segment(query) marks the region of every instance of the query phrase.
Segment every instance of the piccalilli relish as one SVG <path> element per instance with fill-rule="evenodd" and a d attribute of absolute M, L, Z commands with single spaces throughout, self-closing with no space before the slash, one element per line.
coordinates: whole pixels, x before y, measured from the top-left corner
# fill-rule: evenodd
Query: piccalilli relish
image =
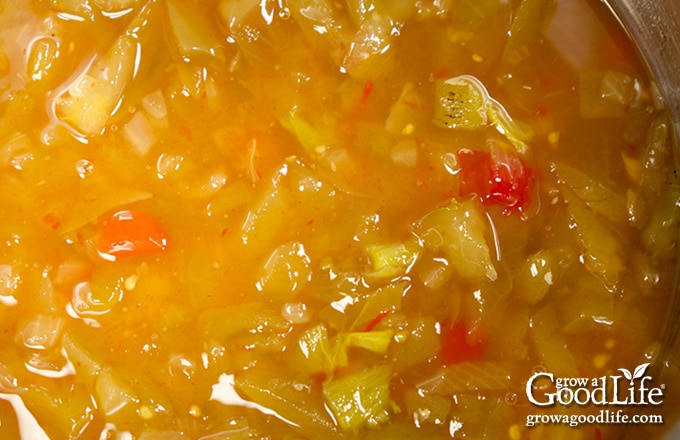
<path fill-rule="evenodd" d="M 674 167 L 670 127 L 655 90 L 627 38 L 600 2 L 581 0 L 20 0 L 0 2 L 0 437 L 34 439 L 451 439 L 613 439 L 625 425 L 526 425 L 528 415 L 589 415 L 601 409 L 591 405 L 536 407 L 527 399 L 526 382 L 538 370 L 560 377 L 602 377 L 657 361 L 673 288 L 680 217 L 680 189 Z M 661 426 L 639 426 L 641 439 L 661 435 Z"/>

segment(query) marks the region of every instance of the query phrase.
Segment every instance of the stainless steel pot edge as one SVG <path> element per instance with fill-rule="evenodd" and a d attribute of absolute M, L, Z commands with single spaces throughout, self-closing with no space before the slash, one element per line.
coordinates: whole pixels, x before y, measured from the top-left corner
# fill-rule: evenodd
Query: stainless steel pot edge
<path fill-rule="evenodd" d="M 673 129 L 672 134 L 675 168 L 680 170 L 680 0 L 601 0 L 612 12 L 632 38 L 655 83 L 660 105 L 668 111 Z M 673 353 L 677 356 L 680 351 L 680 264 L 676 273 L 674 292 L 668 292 L 672 296 L 663 336 L 663 347 L 659 356 L 660 364 L 659 371 L 661 375 L 680 375 L 680 359 L 673 359 Z M 680 418 L 666 424 L 667 431 L 664 440 L 680 439 Z M 637 438 L 638 432 L 634 429 L 630 429 L 622 436 L 627 439 Z M 678 247 L 680 248 L 680 237 L 678 237 Z M 680 249 L 678 254 L 680 260 Z"/>

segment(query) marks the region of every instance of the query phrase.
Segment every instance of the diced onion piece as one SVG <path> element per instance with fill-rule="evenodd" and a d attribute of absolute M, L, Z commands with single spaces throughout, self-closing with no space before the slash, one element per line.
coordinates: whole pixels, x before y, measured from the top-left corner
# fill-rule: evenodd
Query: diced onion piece
<path fill-rule="evenodd" d="M 376 327 L 384 318 L 390 314 L 401 310 L 402 306 L 402 299 L 409 284 L 407 281 L 399 281 L 381 287 L 370 295 L 353 304 L 347 312 L 348 318 L 355 316 L 352 320 L 351 330 L 361 329 L 366 330 L 370 330 Z"/>
<path fill-rule="evenodd" d="M 5 303 L 4 298 L 10 299 L 14 300 L 13 296 L 19 284 L 20 278 L 11 265 L 5 264 L 0 264 L 0 302 Z"/>
<path fill-rule="evenodd" d="M 391 149 L 390 154 L 393 162 L 399 165 L 412 168 L 417 165 L 418 157 L 418 148 L 415 140 L 411 139 L 406 139 L 399 142 Z"/>
<path fill-rule="evenodd" d="M 127 384 L 110 369 L 106 368 L 99 372 L 95 381 L 95 389 L 94 396 L 97 402 L 99 408 L 103 411 L 106 416 L 110 416 L 120 411 L 126 406 L 133 403 L 137 400 L 134 393 Z"/>
<path fill-rule="evenodd" d="M 222 18 L 229 28 L 232 33 L 240 29 L 244 24 L 245 18 L 254 11 L 258 12 L 261 1 L 259 0 L 223 0 L 218 7 Z"/>
<path fill-rule="evenodd" d="M 165 99 L 163 94 L 159 88 L 157 90 L 145 96 L 142 100 L 142 105 L 145 111 L 152 117 L 157 119 L 161 119 L 167 116 L 167 107 Z"/>
<path fill-rule="evenodd" d="M 340 67 L 343 72 L 347 72 L 354 77 L 360 79 L 378 78 L 382 72 L 386 71 L 385 64 L 390 62 L 390 49 L 393 44 L 394 35 L 401 25 L 394 22 L 386 14 L 373 13 L 365 20 L 361 24 L 352 41 Z"/>
<path fill-rule="evenodd" d="M 90 4 L 81 0 L 52 0 L 51 3 L 52 8 L 59 13 L 59 12 L 76 17 L 82 20 L 94 20 L 94 13 Z"/>
<path fill-rule="evenodd" d="M 12 373 L 12 372 L 8 366 L 1 362 L 0 363 L 0 392 L 5 393 L 15 393 L 21 390 L 18 385 L 17 379 Z"/>
<path fill-rule="evenodd" d="M 56 61 L 59 54 L 59 46 L 56 39 L 48 37 L 42 37 L 33 41 L 30 48 L 27 65 L 29 78 L 34 81 L 38 81 L 45 80 L 48 76 Z"/>
<path fill-rule="evenodd" d="M 32 156 L 32 152 L 34 149 L 33 141 L 24 133 L 16 133 L 7 140 L 4 143 L 0 148 L 0 164 L 12 166 L 16 168 L 16 164 L 21 161 L 20 157 Z"/>
<path fill-rule="evenodd" d="M 68 359 L 74 366 L 77 372 L 80 376 L 89 380 L 93 380 L 102 369 L 100 363 L 96 361 L 90 352 L 77 341 L 73 337 L 67 330 L 62 337 L 62 344 Z"/>
<path fill-rule="evenodd" d="M 288 303 L 283 305 L 282 314 L 283 318 L 290 322 L 294 324 L 302 324 L 307 323 L 312 319 L 311 312 L 304 303 Z"/>
<path fill-rule="evenodd" d="M 308 43 L 313 47 L 329 54 L 333 60 L 340 66 L 347 47 L 352 39 L 348 30 L 349 24 L 344 22 L 331 0 L 289 0 L 287 4 L 292 16 L 299 26 Z"/>
<path fill-rule="evenodd" d="M 84 260 L 78 259 L 67 259 L 58 265 L 53 279 L 54 286 L 71 288 L 81 281 L 89 278 L 92 272 L 92 264 Z"/>
<path fill-rule="evenodd" d="M 104 11 L 109 12 L 118 12 L 136 6 L 141 0 L 93 0 L 93 2 L 96 6 Z"/>
<path fill-rule="evenodd" d="M 264 345 L 269 343 L 278 344 L 278 335 L 286 335 L 290 330 L 290 323 L 274 311 L 263 306 L 262 302 L 233 305 L 228 307 L 207 309 L 200 317 L 199 324 L 207 336 L 218 340 L 222 340 L 247 334 L 251 335 Z M 262 341 L 266 339 L 271 341 Z"/>
<path fill-rule="evenodd" d="M 124 125 L 124 136 L 131 146 L 133 151 L 140 156 L 145 156 L 149 151 L 156 141 L 156 139 L 153 128 L 150 124 L 145 115 L 141 112 L 136 112 L 130 120 Z"/>
<path fill-rule="evenodd" d="M 64 323 L 62 318 L 48 315 L 38 314 L 31 320 L 25 324 L 21 331 L 21 335 L 24 345 L 28 348 L 38 350 L 45 350 L 53 347 L 61 335 Z"/>
<path fill-rule="evenodd" d="M 288 299 L 296 294 L 308 283 L 311 278 L 311 260 L 307 255 L 303 245 L 298 242 L 293 242 L 281 245 L 269 256 L 259 272 L 259 278 L 256 284 L 257 289 L 262 292 L 269 298 L 273 299 L 278 298 Z"/>

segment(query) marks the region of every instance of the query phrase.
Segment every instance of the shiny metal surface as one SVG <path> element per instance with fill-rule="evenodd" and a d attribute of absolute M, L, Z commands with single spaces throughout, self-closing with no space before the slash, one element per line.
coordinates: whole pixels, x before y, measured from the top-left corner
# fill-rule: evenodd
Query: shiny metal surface
<path fill-rule="evenodd" d="M 611 9 L 632 38 L 657 85 L 660 103 L 668 110 L 674 128 L 673 141 L 676 168 L 680 170 L 680 0 L 600 0 Z M 666 321 L 664 347 L 659 355 L 661 361 L 657 372 L 660 381 L 667 381 L 678 386 L 680 374 L 680 266 L 676 273 L 675 292 L 668 292 L 673 296 Z M 669 395 L 665 401 L 664 422 L 666 430 L 664 440 L 680 439 L 680 390 L 668 389 Z M 628 427 L 623 434 L 623 439 L 634 439 L 645 438 L 652 433 L 639 427 Z"/>

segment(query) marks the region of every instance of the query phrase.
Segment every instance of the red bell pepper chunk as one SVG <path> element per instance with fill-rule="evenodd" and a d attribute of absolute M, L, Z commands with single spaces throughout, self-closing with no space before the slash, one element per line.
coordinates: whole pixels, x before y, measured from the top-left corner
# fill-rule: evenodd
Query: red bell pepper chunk
<path fill-rule="evenodd" d="M 457 155 L 460 168 L 460 195 L 464 198 L 472 196 L 479 197 L 483 204 L 495 204 L 507 207 L 505 213 L 510 213 L 514 211 L 523 212 L 531 202 L 531 195 L 534 179 L 532 171 L 517 154 L 499 149 L 494 149 L 490 152 L 464 149 L 458 151 Z"/>
<path fill-rule="evenodd" d="M 104 258 L 112 261 L 119 257 L 151 253 L 165 250 L 167 246 L 167 236 L 158 219 L 151 215 L 142 212 L 130 210 L 123 210 L 115 213 L 101 220 L 97 225 L 98 233 L 97 252 Z"/>
<path fill-rule="evenodd" d="M 467 327 L 462 323 L 455 323 L 455 324 L 443 327 L 441 335 L 441 360 L 446 365 L 454 364 L 469 361 L 475 361 L 480 360 L 484 357 L 486 350 L 486 345 L 484 340 L 470 341 Z"/>

